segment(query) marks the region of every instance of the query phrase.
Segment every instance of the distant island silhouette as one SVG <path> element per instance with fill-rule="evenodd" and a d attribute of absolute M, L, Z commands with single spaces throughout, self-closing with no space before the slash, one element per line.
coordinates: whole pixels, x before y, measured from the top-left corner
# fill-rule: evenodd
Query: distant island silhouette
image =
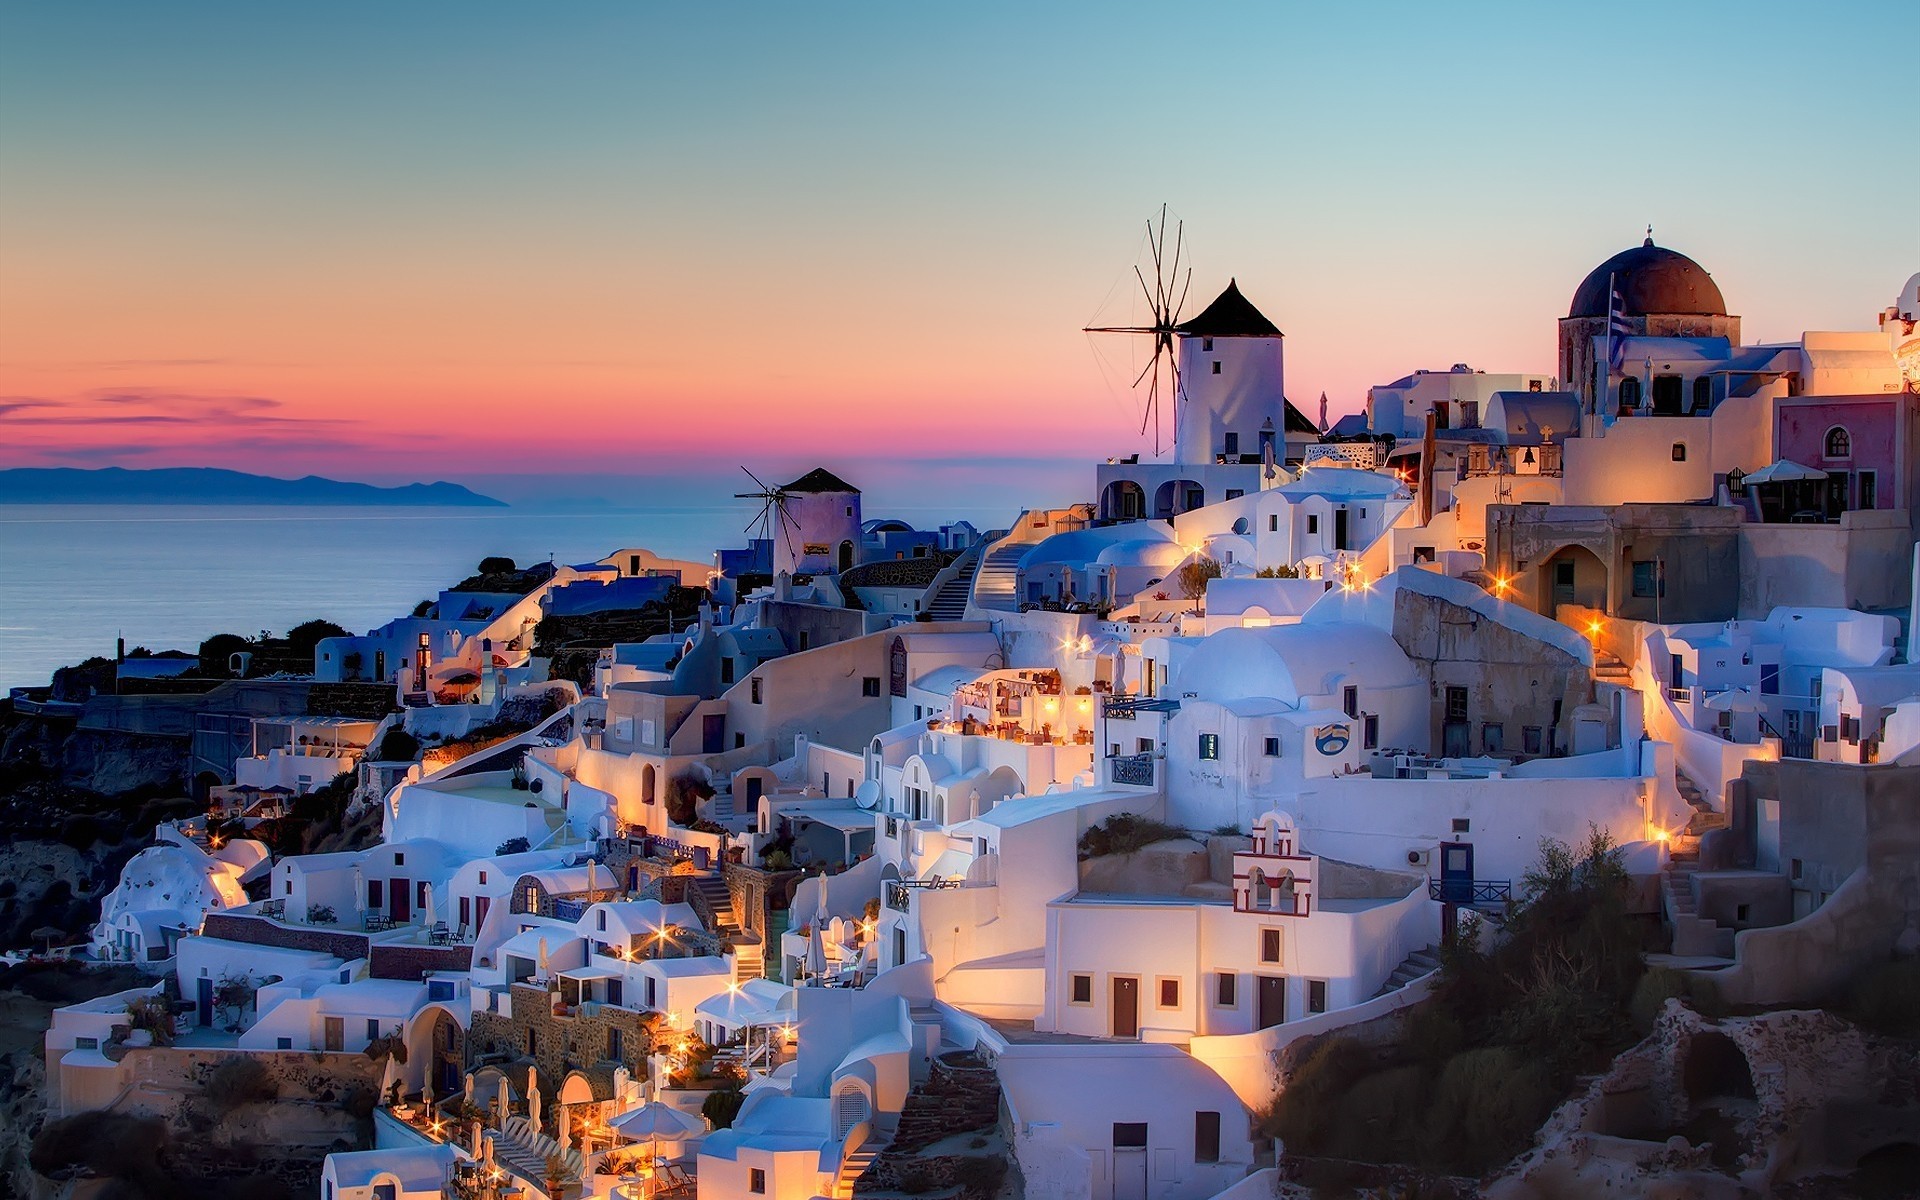
<path fill-rule="evenodd" d="M 473 492 L 464 486 L 443 481 L 388 487 L 309 476 L 289 480 L 216 468 L 131 469 L 113 467 L 94 469 L 62 468 L 17 468 L 0 470 L 0 504 L 246 505 L 277 506 L 467 506 L 506 507 L 505 502 Z"/>

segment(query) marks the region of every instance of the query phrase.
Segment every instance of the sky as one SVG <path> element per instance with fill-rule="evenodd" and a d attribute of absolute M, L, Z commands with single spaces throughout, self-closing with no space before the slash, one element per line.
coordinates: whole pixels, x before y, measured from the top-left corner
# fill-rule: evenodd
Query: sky
<path fill-rule="evenodd" d="M 1288 393 L 1306 412 L 1358 410 L 1368 387 L 1421 368 L 1553 369 L 1555 322 L 1586 271 L 1645 232 L 1711 270 L 1751 341 L 1871 325 L 1920 262 L 1920 164 L 1900 130 L 1913 98 L 1911 1 L 1809 5 L 841 4 L 137 3 L 0 5 L 0 465 L 198 465 L 371 480 L 455 479 L 486 490 L 750 465 L 766 473 L 930 461 L 943 481 L 972 463 L 1053 463 L 1141 450 L 1140 401 L 1126 386 L 1138 346 L 1080 328 L 1138 317 L 1130 286 L 1146 219 L 1168 204 L 1194 264 L 1190 313 L 1232 278 L 1286 333 Z"/>

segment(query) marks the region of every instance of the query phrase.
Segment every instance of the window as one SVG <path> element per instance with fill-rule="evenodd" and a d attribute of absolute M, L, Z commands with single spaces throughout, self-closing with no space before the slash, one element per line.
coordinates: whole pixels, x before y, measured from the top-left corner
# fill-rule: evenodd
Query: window
<path fill-rule="evenodd" d="M 1221 374 L 1222 363 L 1218 360 L 1213 360 L 1211 364 L 1211 373 L 1215 375 Z"/>
<path fill-rule="evenodd" d="M 1535 725 L 1523 726 L 1523 752 L 1532 755 L 1537 755 L 1543 753 L 1543 727 Z"/>
<path fill-rule="evenodd" d="M 1145 754 L 1154 752 L 1156 748 L 1156 744 L 1153 738 L 1137 738 L 1137 753 Z"/>
<path fill-rule="evenodd" d="M 1682 412 L 1683 380 L 1679 375 L 1657 375 L 1652 380 L 1652 397 L 1654 412 L 1658 415 L 1678 415 Z"/>
<path fill-rule="evenodd" d="M 1631 592 L 1635 598 L 1652 598 L 1664 595 L 1663 574 L 1660 560 L 1634 560 L 1631 567 Z"/>
<path fill-rule="evenodd" d="M 1671 447 L 1671 459 L 1675 462 L 1683 462 L 1687 461 L 1687 448 L 1685 442 L 1674 442 Z"/>
<path fill-rule="evenodd" d="M 1129 1123 L 1115 1122 L 1113 1126 L 1113 1148 L 1118 1149 L 1143 1149 L 1147 1146 L 1148 1136 L 1148 1123 Z"/>
<path fill-rule="evenodd" d="M 1245 494 L 1244 489 L 1228 488 L 1226 492 L 1225 499 L 1229 501 L 1240 498 Z M 1241 517 L 1236 523 L 1235 533 L 1247 533 L 1246 519 Z"/>
<path fill-rule="evenodd" d="M 1306 531 L 1308 535 L 1317 534 L 1319 528 L 1318 521 L 1318 515 L 1314 514 L 1309 514 L 1306 519 Z"/>
<path fill-rule="evenodd" d="M 538 1032 L 536 1029 L 529 1027 L 526 1032 L 526 1053 L 530 1055 L 537 1054 L 538 1046 Z"/>
<path fill-rule="evenodd" d="M 1163 1009 L 1177 1009 L 1180 1005 L 1180 981 L 1176 978 L 1163 978 L 1158 981 L 1158 1006 Z"/>
<path fill-rule="evenodd" d="M 751 1168 L 749 1172 L 748 1191 L 754 1194 L 765 1194 L 767 1189 L 766 1184 L 766 1174 L 764 1170 L 759 1168 Z"/>
<path fill-rule="evenodd" d="M 607 927 L 606 912 L 604 908 L 596 910 L 597 930 L 604 931 Z"/>
<path fill-rule="evenodd" d="M 1692 408 L 1694 413 L 1703 413 L 1711 409 L 1712 399 L 1712 382 L 1709 376 L 1699 376 L 1693 381 L 1692 390 Z"/>
<path fill-rule="evenodd" d="M 1504 747 L 1504 728 L 1502 723 L 1484 723 L 1482 737 L 1484 753 L 1493 754 L 1501 752 Z"/>
<path fill-rule="evenodd" d="M 1194 1159 L 1196 1163 L 1214 1163 L 1219 1161 L 1221 1117 L 1218 1111 L 1195 1111 Z"/>
<path fill-rule="evenodd" d="M 1446 690 L 1446 719 L 1450 721 L 1465 721 L 1468 717 L 1468 690 L 1464 687 L 1449 686 Z"/>
<path fill-rule="evenodd" d="M 1198 757 L 1203 760 L 1217 760 L 1219 756 L 1219 736 L 1214 733 L 1203 733 L 1198 736 Z"/>
<path fill-rule="evenodd" d="M 1750 920 L 1750 904 L 1738 904 L 1736 907 L 1736 922 L 1744 924 Z"/>
<path fill-rule="evenodd" d="M 1217 1007 L 1230 1008 L 1237 1006 L 1237 975 L 1232 972 L 1218 972 L 1215 978 L 1215 1003 Z"/>
<path fill-rule="evenodd" d="M 405 866 L 405 857 L 404 852 L 395 852 L 393 858 L 393 864 L 396 866 Z"/>
<path fill-rule="evenodd" d="M 914 705 L 914 719 L 917 720 L 923 719 L 923 706 L 919 705 Z"/>
<path fill-rule="evenodd" d="M 618 1063 L 624 1059 L 624 1042 L 622 1030 L 616 1028 L 608 1028 L 607 1058 Z"/>
<path fill-rule="evenodd" d="M 1269 757 L 1279 757 L 1281 753 L 1281 746 L 1279 737 L 1266 737 L 1264 741 L 1264 754 Z"/>
<path fill-rule="evenodd" d="M 862 697 L 878 697 L 880 693 L 880 679 L 876 676 L 868 676 L 862 678 Z"/>
<path fill-rule="evenodd" d="M 1281 931 L 1277 928 L 1267 928 L 1261 930 L 1260 962 L 1271 964 L 1281 962 Z"/>
<path fill-rule="evenodd" d="M 1640 407 L 1641 393 L 1641 382 L 1637 377 L 1629 376 L 1621 380 L 1618 390 L 1618 407 L 1622 413 Z"/>
<path fill-rule="evenodd" d="M 798 632 L 797 638 L 798 650 L 804 652 L 810 648 L 810 632 L 803 630 Z"/>
<path fill-rule="evenodd" d="M 1071 1004 L 1092 1004 L 1092 977 L 1088 974 L 1075 974 L 1070 977 L 1071 994 Z"/>
<path fill-rule="evenodd" d="M 1204 337 L 1202 340 L 1202 352 L 1211 352 L 1214 347 L 1214 339 L 1210 337 Z"/>
<path fill-rule="evenodd" d="M 1323 1013 L 1327 1011 L 1328 1001 L 1328 982 L 1323 980 L 1308 980 L 1307 985 L 1307 1011 L 1311 1014 Z"/>
<path fill-rule="evenodd" d="M 1877 484 L 1876 473 L 1872 471 L 1861 471 L 1858 476 L 1858 509 L 1872 509 L 1877 507 Z"/>
<path fill-rule="evenodd" d="M 367 901 L 367 907 L 373 909 L 379 909 L 383 907 L 384 893 L 384 886 L 381 880 L 371 880 L 366 883 Z"/>
<path fill-rule="evenodd" d="M 1797 881 L 1803 877 L 1803 863 L 1801 859 L 1795 858 L 1790 860 L 1790 879 Z"/>
<path fill-rule="evenodd" d="M 1223 437 L 1223 451 L 1230 459 L 1238 456 L 1240 452 L 1239 434 L 1235 432 L 1224 432 Z"/>
<path fill-rule="evenodd" d="M 290 1037 L 280 1037 L 276 1039 L 276 1048 L 282 1050 L 289 1050 L 293 1049 L 293 1039 Z"/>
<path fill-rule="evenodd" d="M 750 702 L 757 705 L 763 703 L 763 682 L 760 677 L 756 676 L 750 680 Z"/>
<path fill-rule="evenodd" d="M 1849 431 L 1844 426 L 1833 426 L 1825 436 L 1825 457 L 1832 459 L 1842 459 L 1851 457 L 1851 440 Z"/>
<path fill-rule="evenodd" d="M 1278 514 L 1269 514 L 1269 532 L 1278 532 Z"/>
<path fill-rule="evenodd" d="M 485 885 L 488 880 L 487 872 L 484 870 L 478 871 L 478 884 Z"/>
<path fill-rule="evenodd" d="M 1343 711 L 1350 717 L 1358 717 L 1358 690 L 1356 685 L 1346 685 L 1343 689 Z"/>
<path fill-rule="evenodd" d="M 735 680 L 735 660 L 731 657 L 722 657 L 720 664 L 720 682 L 724 685 L 731 685 Z"/>
<path fill-rule="evenodd" d="M 1362 749 L 1377 749 L 1378 743 L 1379 717 L 1374 714 L 1366 714 L 1362 720 Z"/>
<path fill-rule="evenodd" d="M 380 1035 L 380 1027 L 378 1019 L 369 1017 L 366 1021 L 366 1035 L 369 1042 L 379 1039 Z"/>
<path fill-rule="evenodd" d="M 99 1037 L 76 1037 L 74 1049 L 99 1049 Z"/>

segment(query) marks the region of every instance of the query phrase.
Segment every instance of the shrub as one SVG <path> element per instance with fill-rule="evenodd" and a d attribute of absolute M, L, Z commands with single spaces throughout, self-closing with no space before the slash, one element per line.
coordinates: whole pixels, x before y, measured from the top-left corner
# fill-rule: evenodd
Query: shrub
<path fill-rule="evenodd" d="M 163 995 L 142 996 L 129 1002 L 126 1008 L 130 1029 L 147 1031 L 151 1036 L 153 1046 L 168 1046 L 172 1043 L 175 1026 L 170 1004 Z"/>
<path fill-rule="evenodd" d="M 307 910 L 306 921 L 310 924 L 334 924 L 337 920 L 337 914 L 332 906 L 324 904 L 311 904 Z"/>
<path fill-rule="evenodd" d="M 1372 1056 L 1362 1044 L 1349 1037 L 1331 1036 L 1315 1045 L 1294 1069 L 1261 1126 L 1262 1135 L 1281 1138 L 1289 1154 L 1324 1154 L 1339 1097 L 1372 1069 Z"/>
<path fill-rule="evenodd" d="M 714 788 L 702 779 L 692 774 L 683 774 L 670 781 L 666 789 L 666 805 L 669 819 L 683 827 L 692 827 L 697 818 L 697 803 L 715 794 Z"/>
<path fill-rule="evenodd" d="M 159 1162 L 169 1142 L 166 1125 L 158 1119 L 104 1111 L 89 1111 L 48 1123 L 34 1139 L 29 1154 L 29 1164 L 35 1173 L 52 1179 L 75 1172 L 134 1181 L 149 1187 L 164 1181 Z"/>
<path fill-rule="evenodd" d="M 733 1087 L 712 1092 L 702 1104 L 701 1112 L 715 1130 L 730 1128 L 744 1103 L 744 1092 Z"/>
<path fill-rule="evenodd" d="M 1518 1154 L 1529 1143 L 1532 1133 L 1551 1110 L 1559 1095 L 1546 1064 L 1513 1047 L 1498 1046 L 1467 1050 L 1451 1059 L 1441 1072 L 1433 1090 L 1424 1134 L 1429 1154 L 1448 1169 L 1477 1174 Z"/>
<path fill-rule="evenodd" d="M 1158 842 L 1186 836 L 1185 831 L 1162 822 L 1128 813 L 1120 813 L 1085 831 L 1079 842 L 1080 858 L 1087 859 L 1113 854 L 1128 854 Z"/>
<path fill-rule="evenodd" d="M 417 738 L 399 726 L 393 726 L 383 736 L 375 755 L 376 760 L 388 762 L 405 762 L 419 760 L 421 747 Z"/>
<path fill-rule="evenodd" d="M 272 1101 L 278 1097 L 278 1087 L 263 1064 L 258 1059 L 244 1055 L 235 1055 L 224 1060 L 212 1069 L 204 1086 L 204 1095 L 217 1112 L 224 1116 L 249 1103 Z"/>
<path fill-rule="evenodd" d="M 771 871 L 782 871 L 791 869 L 793 864 L 791 856 L 786 850 L 774 849 L 765 856 L 764 865 L 765 869 Z"/>
<path fill-rule="evenodd" d="M 497 846 L 495 852 L 496 856 L 504 856 L 528 852 L 530 848 L 529 838 L 521 837 L 513 837 Z"/>
<path fill-rule="evenodd" d="M 1256 572 L 1256 578 L 1282 578 L 1291 579 L 1300 577 L 1300 573 L 1297 568 L 1285 565 L 1276 565 L 1263 568 Z"/>
<path fill-rule="evenodd" d="M 1426 1072 L 1417 1066 L 1409 1065 L 1378 1071 L 1361 1078 L 1339 1097 L 1331 1127 L 1326 1129 L 1327 1154 L 1338 1158 L 1408 1160 L 1414 1158 L 1419 1149 L 1418 1131 L 1431 1101 Z"/>
<path fill-rule="evenodd" d="M 513 572 L 517 570 L 517 566 L 513 558 L 504 556 L 487 556 L 482 559 L 478 566 L 478 572 L 483 575 L 492 574 L 504 574 Z"/>

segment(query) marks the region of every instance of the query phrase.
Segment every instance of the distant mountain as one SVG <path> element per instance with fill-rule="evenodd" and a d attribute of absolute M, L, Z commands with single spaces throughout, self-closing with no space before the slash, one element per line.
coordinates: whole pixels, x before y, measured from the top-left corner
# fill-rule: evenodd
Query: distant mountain
<path fill-rule="evenodd" d="M 99 469 L 49 468 L 20 468 L 0 470 L 0 504 L 249 505 L 332 506 L 506 506 L 503 502 L 448 482 L 387 487 L 308 476 L 292 480 L 210 468 L 134 469 L 112 467 Z"/>

